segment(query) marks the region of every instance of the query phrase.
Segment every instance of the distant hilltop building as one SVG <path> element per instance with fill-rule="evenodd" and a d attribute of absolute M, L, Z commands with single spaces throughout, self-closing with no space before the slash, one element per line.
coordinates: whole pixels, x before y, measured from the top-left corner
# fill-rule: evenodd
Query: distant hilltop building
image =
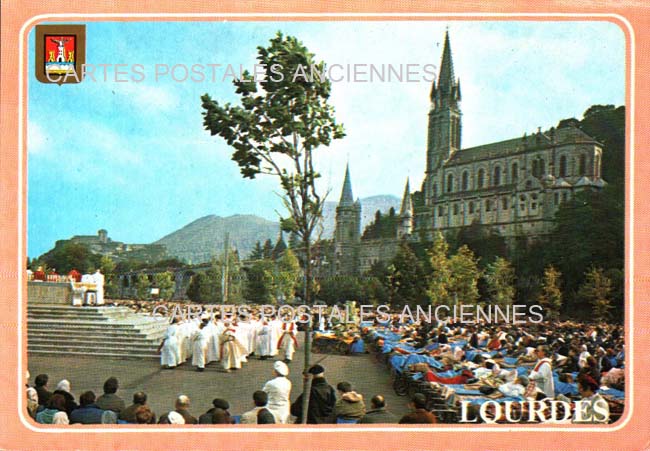
<path fill-rule="evenodd" d="M 341 198 L 337 208 L 333 268 L 334 274 L 364 274 L 376 261 L 389 261 L 395 254 L 400 240 L 431 239 L 437 229 L 447 235 L 472 224 L 484 225 L 504 238 L 511 249 L 519 239 L 531 240 L 550 233 L 554 225 L 554 216 L 560 205 L 581 190 L 602 188 L 606 183 L 601 177 L 602 145 L 572 124 L 534 133 L 499 142 L 463 149 L 461 145 L 462 125 L 460 81 L 455 78 L 449 37 L 446 33 L 438 80 L 433 82 L 430 97 L 431 105 L 428 117 L 426 165 L 422 191 L 416 196 L 412 196 L 407 179 L 394 237 L 366 238 L 361 236 L 360 223 L 361 203 L 353 200 L 350 175 L 347 167 Z M 414 199 L 421 201 L 414 206 Z"/>
<path fill-rule="evenodd" d="M 68 240 L 60 240 L 56 242 L 55 247 L 61 246 L 67 242 L 78 243 L 87 246 L 92 253 L 100 255 L 105 255 L 110 257 L 116 261 L 128 259 L 136 259 L 145 261 L 154 262 L 168 257 L 166 247 L 161 244 L 129 244 L 111 240 L 106 229 L 100 229 L 96 235 L 76 235 Z"/>

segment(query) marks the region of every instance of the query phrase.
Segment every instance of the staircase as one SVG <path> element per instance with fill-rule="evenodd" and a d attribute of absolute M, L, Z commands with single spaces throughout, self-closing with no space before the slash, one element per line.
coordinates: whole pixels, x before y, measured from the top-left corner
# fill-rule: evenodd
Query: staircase
<path fill-rule="evenodd" d="M 36 355 L 73 355 L 125 359 L 160 359 L 157 349 L 168 326 L 167 322 L 142 314 L 136 314 L 127 307 L 112 307 L 108 306 L 88 307 L 63 306 L 47 304 L 28 304 L 28 353 Z"/>

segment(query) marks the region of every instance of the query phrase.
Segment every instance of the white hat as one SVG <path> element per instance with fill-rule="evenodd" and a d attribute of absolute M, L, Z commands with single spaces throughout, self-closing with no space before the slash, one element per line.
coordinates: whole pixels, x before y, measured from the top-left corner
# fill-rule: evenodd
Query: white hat
<path fill-rule="evenodd" d="M 282 361 L 275 361 L 273 367 L 274 371 L 276 371 L 279 375 L 283 376 L 287 376 L 289 373 L 289 369 L 287 365 Z"/>
<path fill-rule="evenodd" d="M 170 424 L 185 424 L 185 421 L 182 415 L 175 411 L 172 411 L 168 413 L 168 419 Z"/>

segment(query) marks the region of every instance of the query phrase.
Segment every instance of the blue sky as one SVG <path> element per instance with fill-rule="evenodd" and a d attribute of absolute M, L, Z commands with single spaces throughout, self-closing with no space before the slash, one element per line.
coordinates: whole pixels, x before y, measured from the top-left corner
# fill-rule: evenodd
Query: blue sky
<path fill-rule="evenodd" d="M 277 182 L 274 178 L 242 179 L 227 144 L 203 130 L 200 97 L 204 92 L 221 101 L 237 101 L 230 81 L 221 82 L 222 68 L 215 82 L 177 82 L 168 76 L 155 81 L 155 65 L 229 64 L 253 68 L 257 45 L 264 45 L 278 30 L 298 37 L 316 56 L 330 64 L 433 64 L 439 66 L 445 27 L 449 28 L 455 71 L 462 85 L 463 148 L 498 141 L 556 125 L 561 118 L 579 117 L 592 104 L 623 104 L 625 96 L 625 42 L 622 30 L 608 22 L 220 22 L 125 22 L 87 23 L 87 64 L 141 64 L 144 68 L 144 82 L 114 82 L 115 70 L 108 69 L 106 82 L 97 72 L 97 81 L 63 86 L 39 83 L 33 75 L 34 31 L 30 35 L 28 129 L 28 255 L 35 257 L 50 249 L 56 240 L 107 229 L 112 239 L 132 243 L 150 243 L 204 215 L 256 214 L 274 221 L 281 210 Z M 319 151 L 317 164 L 322 174 L 320 191 L 331 190 L 329 200 L 339 199 L 346 161 L 350 163 L 354 196 L 363 197 L 380 194 L 401 196 L 406 176 L 410 176 L 412 189 L 419 189 L 424 173 L 429 82 L 397 82 L 334 83 L 331 100 L 348 136 Z"/>

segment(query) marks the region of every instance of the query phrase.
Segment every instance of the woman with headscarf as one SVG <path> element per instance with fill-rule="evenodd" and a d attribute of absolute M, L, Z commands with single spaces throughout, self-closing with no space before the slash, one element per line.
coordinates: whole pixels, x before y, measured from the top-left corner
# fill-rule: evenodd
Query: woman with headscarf
<path fill-rule="evenodd" d="M 78 407 L 78 405 L 75 401 L 74 395 L 71 392 L 70 382 L 68 380 L 64 379 L 57 384 L 56 389 L 53 393 L 62 395 L 65 399 L 65 409 L 67 414 L 70 415 L 70 413 Z"/>
<path fill-rule="evenodd" d="M 289 368 L 283 361 L 275 361 L 273 368 L 273 372 L 274 378 L 269 381 L 264 385 L 263 390 L 268 396 L 268 401 L 266 407 L 274 416 L 277 424 L 287 424 L 290 417 L 290 394 L 292 386 L 291 382 L 287 377 L 289 373 Z"/>
<path fill-rule="evenodd" d="M 65 411 L 65 399 L 63 395 L 59 394 L 53 394 L 48 403 L 46 408 L 37 413 L 36 418 L 36 422 L 43 424 L 69 424 L 69 419 L 67 414 Z"/>

